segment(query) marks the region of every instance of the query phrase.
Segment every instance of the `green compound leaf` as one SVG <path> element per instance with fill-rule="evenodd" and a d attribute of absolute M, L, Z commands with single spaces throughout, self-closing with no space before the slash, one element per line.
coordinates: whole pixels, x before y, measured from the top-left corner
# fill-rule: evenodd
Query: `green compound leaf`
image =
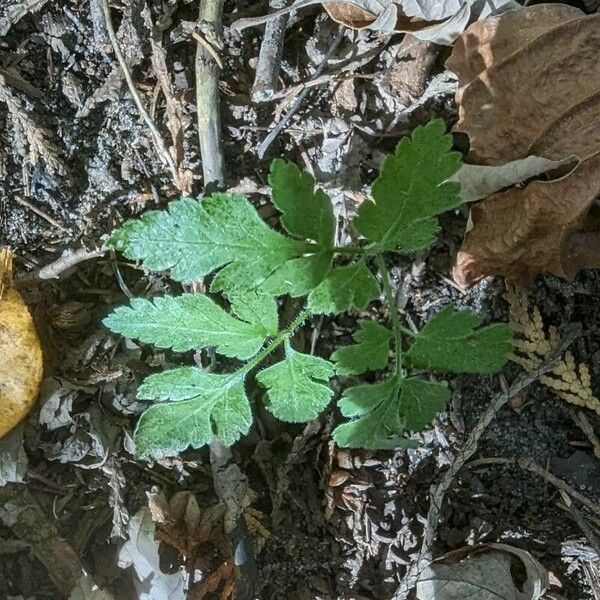
<path fill-rule="evenodd" d="M 418 378 L 408 378 L 399 382 L 395 376 L 382 382 L 371 385 L 359 385 L 346 390 L 338 404 L 343 415 L 347 417 L 359 417 L 354 420 L 339 425 L 333 432 L 334 441 L 341 447 L 376 449 L 392 449 L 400 447 L 415 447 L 419 444 L 402 436 L 406 430 L 420 431 L 428 426 L 438 412 L 444 409 L 450 396 L 449 388 L 442 384 L 428 382 Z"/>
<path fill-rule="evenodd" d="M 263 222 L 250 202 L 241 195 L 217 193 L 200 201 L 190 198 L 184 198 L 170 203 L 168 210 L 146 212 L 140 219 L 128 221 L 110 237 L 108 245 L 124 254 L 128 258 L 142 261 L 146 269 L 156 271 L 171 269 L 171 277 L 176 281 L 189 282 L 197 280 L 215 270 L 227 265 L 220 274 L 220 282 L 216 287 L 217 291 L 223 290 L 250 289 L 259 286 L 265 278 L 288 260 L 302 255 L 314 249 L 309 244 L 287 238 L 271 229 Z"/>
<path fill-rule="evenodd" d="M 307 307 L 313 314 L 338 314 L 354 308 L 358 311 L 363 310 L 369 302 L 379 297 L 380 289 L 376 280 L 367 267 L 363 260 L 357 263 L 332 269 L 322 282 L 309 294 Z"/>
<path fill-rule="evenodd" d="M 375 321 L 361 321 L 359 330 L 352 337 L 358 343 L 340 348 L 333 353 L 331 358 L 335 363 L 336 373 L 340 375 L 360 374 L 370 370 L 376 370 L 384 368 L 388 360 L 390 341 L 393 336 L 392 332 Z"/>
<path fill-rule="evenodd" d="M 451 135 L 446 135 L 444 123 L 440 120 L 434 120 L 424 126 L 417 127 L 410 138 L 404 138 L 398 145 L 394 154 L 385 159 L 379 176 L 373 185 L 372 194 L 374 202 L 363 202 L 353 223 L 360 234 L 383 249 L 409 252 L 427 247 L 433 243 L 438 229 L 436 215 L 458 206 L 461 202 L 459 195 L 459 184 L 445 181 L 458 171 L 462 160 L 459 153 L 450 151 L 452 140 Z"/>
<path fill-rule="evenodd" d="M 232 316 L 205 295 L 195 294 L 185 294 L 177 297 L 167 296 L 150 300 L 135 298 L 131 300 L 130 306 L 119 307 L 104 320 L 104 324 L 114 332 L 147 343 L 152 343 L 161 348 L 170 348 L 179 352 L 211 346 L 215 346 L 218 352 L 226 356 L 244 359 L 250 358 L 260 350 L 266 338 L 277 333 L 277 314 L 275 302 L 269 305 L 264 301 L 259 310 L 265 310 L 265 314 L 257 315 L 255 321 L 241 321 Z M 249 319 L 252 315 L 247 308 L 240 314 Z"/>
<path fill-rule="evenodd" d="M 294 350 L 286 343 L 286 356 L 284 360 L 258 373 L 256 377 L 257 381 L 267 389 L 268 402 L 266 407 L 274 416 L 283 421 L 296 423 L 309 421 L 317 417 L 329 404 L 333 391 L 329 386 L 329 380 L 334 374 L 333 366 L 330 362 L 319 357 L 300 353 Z"/>
<path fill-rule="evenodd" d="M 319 188 L 315 189 L 315 183 L 313 177 L 308 173 L 299 170 L 295 164 L 279 159 L 272 161 L 269 181 L 272 187 L 272 200 L 276 207 L 283 213 L 281 223 L 289 233 L 304 239 L 314 240 L 324 248 L 332 248 L 334 239 L 335 221 L 331 201 L 325 192 Z"/>
<path fill-rule="evenodd" d="M 493 324 L 476 330 L 482 322 L 482 317 L 469 311 L 458 311 L 450 305 L 431 318 L 416 337 L 411 347 L 405 356 L 410 365 L 416 368 L 431 369 L 457 373 L 494 373 L 501 369 L 513 347 L 511 330 L 506 324 Z"/>
<path fill-rule="evenodd" d="M 213 374 L 194 367 L 183 367 L 149 376 L 138 389 L 138 398 L 145 400 L 152 400 L 160 402 L 149 407 L 140 418 L 135 433 L 136 452 L 141 458 L 173 456 L 189 447 L 198 448 L 210 443 L 216 436 L 224 445 L 231 445 L 248 432 L 252 422 L 251 409 L 245 393 L 243 377 L 236 377 L 229 374 Z"/>

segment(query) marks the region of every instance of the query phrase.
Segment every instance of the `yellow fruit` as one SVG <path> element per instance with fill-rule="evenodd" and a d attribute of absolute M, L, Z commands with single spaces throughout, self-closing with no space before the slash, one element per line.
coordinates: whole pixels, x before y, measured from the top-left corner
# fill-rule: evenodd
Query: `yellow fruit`
<path fill-rule="evenodd" d="M 9 250 L 0 250 L 0 437 L 4 436 L 24 418 L 37 399 L 43 374 L 43 357 L 40 342 L 30 313 L 21 296 L 12 285 L 11 274 L 11 256 Z"/>

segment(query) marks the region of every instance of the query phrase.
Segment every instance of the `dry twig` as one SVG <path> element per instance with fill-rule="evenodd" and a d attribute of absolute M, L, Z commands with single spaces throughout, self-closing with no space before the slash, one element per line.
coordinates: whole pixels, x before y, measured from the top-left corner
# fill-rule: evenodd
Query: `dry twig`
<path fill-rule="evenodd" d="M 252 90 L 252 100 L 256 102 L 265 102 L 273 98 L 277 83 L 284 43 L 285 33 L 289 19 L 289 15 L 283 15 L 267 22 L 265 29 L 257 63 L 255 79 Z M 269 11 L 277 10 L 290 4 L 289 0 L 269 0 Z"/>
<path fill-rule="evenodd" d="M 291 119 L 298 110 L 310 92 L 311 88 L 307 86 L 303 90 L 296 98 L 295 102 L 291 106 L 287 113 L 280 120 L 270 133 L 266 136 L 257 149 L 257 154 L 259 158 L 263 158 L 267 150 L 273 142 L 285 128 Z M 341 27 L 324 57 L 322 62 L 316 70 L 311 79 L 312 80 L 319 78 L 327 66 L 329 60 L 341 42 L 343 35 L 343 28 Z"/>
<path fill-rule="evenodd" d="M 66 252 L 58 259 L 36 271 L 27 274 L 21 277 L 16 279 L 14 283 L 18 287 L 23 287 L 35 281 L 57 279 L 67 271 L 73 268 L 80 263 L 100 257 L 106 253 L 106 249 L 99 249 L 90 251 L 85 248 L 81 248 L 71 252 Z"/>
<path fill-rule="evenodd" d="M 222 66 L 217 54 L 223 46 L 222 35 L 222 13 L 224 0 L 201 0 L 200 5 L 198 23 L 198 27 L 203 36 L 196 35 L 195 39 L 200 39 L 196 47 L 195 67 L 198 132 L 205 188 L 212 184 L 221 188 L 224 184 L 223 157 L 221 143 L 221 130 L 219 84 L 219 78 Z"/>
<path fill-rule="evenodd" d="M 529 471 L 538 475 L 550 483 L 556 488 L 565 492 L 571 497 L 596 514 L 600 516 L 600 506 L 594 503 L 585 496 L 574 489 L 561 479 L 557 477 L 539 465 L 532 458 L 526 457 L 518 460 L 519 466 L 524 470 Z"/>

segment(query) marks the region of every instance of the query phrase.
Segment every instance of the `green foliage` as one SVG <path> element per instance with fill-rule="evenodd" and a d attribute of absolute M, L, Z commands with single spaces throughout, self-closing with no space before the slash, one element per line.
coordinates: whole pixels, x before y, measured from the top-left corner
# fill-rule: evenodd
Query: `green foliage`
<path fill-rule="evenodd" d="M 366 238 L 376 243 L 378 247 L 388 250 L 412 251 L 428 247 L 434 242 L 438 227 L 436 215 L 460 205 L 459 184 L 445 181 L 460 168 L 460 154 L 450 151 L 452 140 L 444 131 L 443 121 L 433 121 L 426 126 L 417 128 L 411 138 L 404 138 L 398 145 L 394 154 L 385 159 L 381 172 L 372 189 L 373 202 L 366 202 L 361 205 L 354 223 L 357 230 Z"/>
<path fill-rule="evenodd" d="M 162 457 L 176 454 L 190 446 L 197 448 L 210 443 L 215 436 L 227 445 L 231 445 L 242 435 L 247 434 L 252 422 L 251 409 L 245 392 L 243 376 L 208 373 L 198 368 L 184 367 L 149 376 L 137 391 L 140 399 L 161 402 L 152 405 L 144 412 L 138 423 L 135 434 L 136 450 L 140 457 Z"/>
<path fill-rule="evenodd" d="M 331 201 L 310 176 L 284 160 L 273 161 L 270 176 L 273 203 L 279 211 L 283 234 L 266 224 L 246 197 L 218 192 L 201 200 L 186 198 L 171 202 L 167 210 L 149 212 L 115 230 L 108 244 L 148 270 L 169 270 L 172 279 L 187 284 L 209 276 L 211 296 L 187 293 L 148 300 L 136 297 L 128 306 L 118 308 L 104 320 L 110 329 L 125 336 L 180 352 L 212 347 L 222 355 L 245 362 L 224 375 L 192 367 L 179 368 L 148 376 L 137 390 L 139 398 L 150 403 L 137 425 L 135 438 L 138 455 L 149 457 L 165 456 L 208 444 L 215 438 L 230 446 L 250 429 L 252 416 L 244 386 L 251 375 L 265 388 L 264 405 L 276 418 L 294 423 L 315 419 L 329 404 L 334 393 L 329 380 L 335 375 L 344 376 L 379 370 L 378 383 L 358 385 L 346 389 L 337 405 L 346 419 L 332 434 L 339 446 L 389 448 L 415 445 L 407 433 L 424 429 L 448 401 L 448 387 L 410 369 L 455 372 L 489 373 L 501 368 L 512 345 L 508 328 L 499 324 L 481 328 L 481 317 L 448 307 L 430 320 L 408 345 L 401 337 L 405 330 L 394 320 L 398 312 L 382 257 L 382 252 L 412 252 L 432 245 L 439 227 L 436 215 L 459 204 L 458 185 L 447 181 L 461 164 L 441 121 L 433 121 L 399 143 L 395 153 L 386 159 L 372 189 L 373 202 L 362 203 L 352 226 L 364 239 L 342 249 L 334 245 L 336 225 Z M 394 316 L 391 330 L 374 320 L 362 321 L 352 344 L 335 349 L 330 361 L 292 348 L 292 339 L 298 328 L 312 315 L 337 315 L 348 311 L 359 312 L 381 297 L 382 282 L 390 314 Z M 305 297 L 305 307 L 292 322 L 280 328 L 277 298 L 287 295 L 293 299 Z M 283 346 L 285 353 L 272 365 L 260 371 L 261 363 Z M 394 362 L 389 360 L 391 348 L 397 354 Z"/>
<path fill-rule="evenodd" d="M 119 307 L 105 320 L 105 324 L 113 331 L 129 337 L 164 348 L 169 348 L 180 352 L 200 348 L 215 346 L 218 352 L 226 356 L 244 359 L 252 357 L 260 350 L 266 338 L 277 333 L 277 308 L 275 302 L 268 298 L 271 302 L 264 301 L 253 306 L 248 302 L 243 305 L 239 296 L 235 301 L 236 312 L 244 321 L 237 319 L 229 314 L 205 295 L 193 294 L 185 294 L 178 297 L 167 296 L 150 301 L 142 298 L 133 298 L 129 307 Z M 245 297 L 257 301 L 257 293 Z M 258 314 L 252 312 L 252 308 L 261 310 Z"/>
<path fill-rule="evenodd" d="M 313 314 L 339 314 L 352 309 L 363 310 L 369 303 L 380 295 L 380 291 L 378 283 L 363 260 L 353 264 L 333 268 L 318 286 L 308 295 L 308 307 Z"/>
<path fill-rule="evenodd" d="M 328 361 L 316 356 L 300 353 L 294 350 L 286 342 L 285 359 L 258 373 L 256 377 L 257 381 L 267 389 L 268 400 L 266 407 L 274 416 L 283 421 L 290 422 L 305 422 L 316 418 L 329 404 L 333 391 L 328 384 L 334 373 L 333 365 Z"/>
<path fill-rule="evenodd" d="M 361 321 L 359 330 L 352 336 L 357 343 L 352 345 L 341 347 L 332 354 L 331 358 L 335 363 L 336 372 L 340 375 L 360 374 L 372 370 L 383 369 L 387 363 L 393 333 L 388 329 L 375 321 Z"/>
<path fill-rule="evenodd" d="M 406 356 L 412 367 L 458 373 L 493 373 L 502 368 L 508 354 L 512 349 L 512 332 L 508 326 L 503 324 L 495 324 L 476 330 L 482 321 L 481 317 L 469 311 L 457 311 L 452 306 L 448 306 L 427 322 L 418 334 Z"/>
<path fill-rule="evenodd" d="M 358 418 L 338 426 L 332 435 L 337 444 L 343 447 L 351 447 L 377 449 L 392 449 L 398 447 L 414 447 L 416 443 L 403 437 L 402 433 L 408 430 L 420 430 L 426 427 L 439 411 L 443 410 L 450 395 L 447 385 L 439 383 L 433 383 L 417 378 L 400 378 L 394 376 L 377 384 L 351 387 L 345 391 L 339 403 L 340 410 L 344 416 Z"/>
<path fill-rule="evenodd" d="M 303 239 L 315 240 L 322 248 L 333 248 L 335 228 L 335 221 L 329 197 L 320 189 L 315 189 L 315 182 L 310 174 L 300 171 L 295 164 L 277 159 L 272 162 L 269 181 L 272 188 L 272 202 L 282 213 L 281 222 L 285 229 L 291 234 Z"/>
<path fill-rule="evenodd" d="M 314 249 L 309 244 L 288 238 L 276 232 L 267 226 L 247 199 L 240 195 L 216 193 L 202 201 L 186 198 L 171 202 L 167 211 L 148 211 L 140 219 L 126 222 L 110 239 L 109 245 L 131 259 L 141 260 L 148 271 L 159 271 L 170 269 L 170 278 L 186 283 L 195 281 L 222 267 L 218 280 L 213 281 L 216 291 L 256 287 L 288 260 L 310 252 Z"/>

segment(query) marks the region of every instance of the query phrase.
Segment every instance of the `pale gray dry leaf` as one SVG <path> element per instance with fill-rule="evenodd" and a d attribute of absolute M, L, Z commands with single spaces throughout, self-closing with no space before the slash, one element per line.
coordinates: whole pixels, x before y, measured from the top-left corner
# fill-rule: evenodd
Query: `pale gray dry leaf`
<path fill-rule="evenodd" d="M 116 445 L 121 430 L 103 414 L 98 406 L 92 405 L 88 413 L 81 413 L 74 415 L 69 426 L 71 434 L 59 442 L 42 447 L 47 459 L 64 463 L 77 463 L 78 468 L 87 469 L 93 469 L 103 467 L 111 451 Z"/>
<path fill-rule="evenodd" d="M 182 103 L 176 96 L 166 60 L 166 52 L 161 41 L 161 30 L 153 25 L 149 8 L 147 3 L 142 11 L 142 17 L 146 26 L 150 31 L 151 61 L 154 72 L 163 94 L 165 101 L 167 121 L 167 126 L 171 135 L 172 145 L 169 150 L 172 154 L 177 167 L 176 176 L 176 184 L 179 191 L 184 195 L 190 195 L 193 182 L 193 174 L 184 164 L 185 155 L 183 141 L 185 132 L 191 121 L 186 117 Z"/>
<path fill-rule="evenodd" d="M 562 169 L 572 165 L 573 169 L 578 163 L 576 156 L 562 160 L 552 160 L 535 156 L 530 156 L 523 159 L 514 160 L 502 165 L 495 166 L 463 164 L 457 173 L 448 180 L 460 183 L 460 194 L 462 201 L 466 203 L 480 200 L 501 190 L 523 182 L 529 179 L 557 169 Z"/>
<path fill-rule="evenodd" d="M 549 586 L 547 571 L 532 555 L 525 551 L 508 545 L 491 543 L 473 547 L 467 547 L 447 554 L 429 565 L 422 573 L 417 584 L 417 600 L 463 600 L 467 598 L 475 598 L 479 600 L 539 600 Z M 524 582 L 514 580 L 513 573 L 525 573 L 526 578 Z"/>
<path fill-rule="evenodd" d="M 72 420 L 71 414 L 73 402 L 77 397 L 79 392 L 85 392 L 92 393 L 95 389 L 91 387 L 78 386 L 66 380 L 54 377 L 49 377 L 43 381 L 40 393 L 40 406 L 39 423 L 46 426 L 48 430 L 52 431 L 69 424 Z"/>
<path fill-rule="evenodd" d="M 352 28 L 359 29 L 366 28 L 384 34 L 389 34 L 401 32 L 410 33 L 419 39 L 450 46 L 471 22 L 494 14 L 521 7 L 515 0 L 296 0 L 291 5 L 262 18 L 240 19 L 232 24 L 232 28 L 240 30 L 246 27 L 256 25 L 271 19 L 311 5 L 322 4 L 333 20 Z"/>
<path fill-rule="evenodd" d="M 129 539 L 122 548 L 119 557 L 119 566 L 124 569 L 132 566 L 135 572 L 134 585 L 138 595 L 138 600 L 186 600 L 186 573 L 182 570 L 172 574 L 164 574 L 160 568 L 159 542 L 155 540 L 155 526 L 150 510 L 144 506 L 130 521 L 128 529 Z"/>
<path fill-rule="evenodd" d="M 126 480 L 120 464 L 113 454 L 101 468 L 108 480 L 109 492 L 109 505 L 113 510 L 111 538 L 119 538 L 126 539 L 126 527 L 130 519 L 123 495 L 126 485 Z"/>
<path fill-rule="evenodd" d="M 85 573 L 77 583 L 69 596 L 68 600 L 115 600 L 113 595 L 107 590 L 100 589 L 95 583 L 91 576 Z"/>
<path fill-rule="evenodd" d="M 7 485 L 9 483 L 18 483 L 23 482 L 28 466 L 28 460 L 23 443 L 23 438 L 24 424 L 22 423 L 0 439 L 0 487 Z"/>
<path fill-rule="evenodd" d="M 0 0 L 0 37 L 5 36 L 13 25 L 26 15 L 40 10 L 49 0 Z"/>

